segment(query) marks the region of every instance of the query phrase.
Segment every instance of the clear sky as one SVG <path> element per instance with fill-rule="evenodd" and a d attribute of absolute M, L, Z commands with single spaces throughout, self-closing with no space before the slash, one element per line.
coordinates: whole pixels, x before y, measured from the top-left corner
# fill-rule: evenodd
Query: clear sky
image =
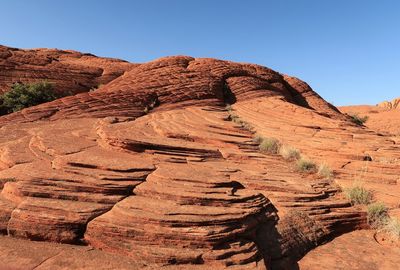
<path fill-rule="evenodd" d="M 305 80 L 324 98 L 335 105 L 360 104 L 374 104 L 378 102 L 400 96 L 400 1 L 394 0 L 262 0 L 140 0 L 107 0 L 0 0 L 0 44 L 22 48 L 33 48 L 44 47 L 77 50 L 103 56 L 119 58 L 134 62 L 144 62 L 168 55 L 190 55 L 196 57 L 211 57 L 235 61 L 257 63 Z"/>

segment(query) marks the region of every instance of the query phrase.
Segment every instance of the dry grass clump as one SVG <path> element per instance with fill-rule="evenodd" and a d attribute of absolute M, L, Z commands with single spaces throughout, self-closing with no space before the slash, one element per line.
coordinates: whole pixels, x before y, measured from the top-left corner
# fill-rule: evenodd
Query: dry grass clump
<path fill-rule="evenodd" d="M 372 198 L 372 194 L 370 191 L 359 185 L 354 185 L 353 187 L 346 189 L 345 190 L 345 195 L 350 201 L 353 205 L 360 204 L 367 205 L 371 202 Z"/>
<path fill-rule="evenodd" d="M 296 160 L 300 158 L 300 151 L 297 149 L 293 147 L 286 145 L 282 145 L 279 149 L 279 154 L 286 160 Z"/>
<path fill-rule="evenodd" d="M 261 144 L 262 140 L 263 142 L 263 137 L 261 135 L 257 134 L 252 138 L 252 141 L 257 144 Z"/>
<path fill-rule="evenodd" d="M 262 140 L 260 144 L 259 145 L 259 150 L 262 152 L 272 154 L 277 154 L 280 146 L 279 141 L 275 138 L 262 138 Z"/>
<path fill-rule="evenodd" d="M 232 109 L 231 105 L 226 105 L 225 109 L 229 112 L 228 119 L 229 120 L 233 122 L 240 125 L 243 128 L 253 133 L 255 131 L 253 131 L 254 129 L 252 125 L 247 122 L 243 120 L 237 115 L 233 112 L 233 107 Z"/>
<path fill-rule="evenodd" d="M 369 224 L 375 228 L 381 228 L 386 222 L 387 224 L 388 216 L 388 210 L 386 206 L 381 202 L 376 202 L 368 205 L 367 210 L 368 225 Z"/>
<path fill-rule="evenodd" d="M 384 227 L 384 231 L 391 235 L 395 240 L 400 240 L 400 220 L 396 218 L 391 218 L 387 220 L 387 222 Z"/>
<path fill-rule="evenodd" d="M 325 178 L 326 179 L 332 179 L 333 175 L 333 173 L 330 167 L 325 163 L 321 163 L 318 168 L 318 175 L 319 175 Z"/>
<path fill-rule="evenodd" d="M 316 166 L 315 162 L 314 162 L 308 158 L 304 156 L 301 156 L 299 160 L 298 158 L 296 165 L 297 165 L 297 169 L 302 172 L 309 172 L 309 173 L 317 171 L 316 170 Z"/>
<path fill-rule="evenodd" d="M 243 128 L 251 132 L 254 132 L 254 129 L 252 125 L 245 121 L 241 121 L 240 123 Z"/>

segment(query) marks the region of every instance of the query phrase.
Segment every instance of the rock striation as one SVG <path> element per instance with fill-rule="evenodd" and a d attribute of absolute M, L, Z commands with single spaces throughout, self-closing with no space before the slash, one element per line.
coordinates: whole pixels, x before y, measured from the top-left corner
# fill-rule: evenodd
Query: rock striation
<path fill-rule="evenodd" d="M 53 83 L 57 92 L 65 94 L 74 94 L 88 91 L 99 87 L 122 75 L 126 71 L 130 70 L 135 65 L 122 60 L 97 57 L 91 54 L 78 52 L 70 50 L 44 49 L 35 49 L 27 50 L 12 48 L 0 45 L 0 94 L 9 90 L 12 84 L 17 82 L 28 83 L 47 80 L 49 82 Z"/>
<path fill-rule="evenodd" d="M 394 104 L 397 103 L 383 103 L 377 106 L 368 105 L 348 106 L 344 106 L 339 109 L 344 113 L 351 114 L 356 114 L 363 117 L 368 117 L 368 120 L 364 123 L 365 126 L 382 134 L 390 135 L 394 136 L 394 140 L 396 140 L 396 136 L 400 134 L 400 112 Z"/>
<path fill-rule="evenodd" d="M 297 263 L 308 251 L 342 234 L 367 227 L 365 210 L 350 205 L 337 185 L 350 186 L 359 172 L 365 184 L 375 188 L 377 197 L 392 204 L 393 211 L 400 194 L 396 179 L 400 170 L 396 164 L 379 162 L 384 157 L 400 158 L 399 142 L 367 128 L 354 125 L 348 117 L 323 99 L 301 80 L 281 74 L 265 67 L 206 58 L 175 56 L 136 65 L 126 64 L 130 69 L 96 91 L 84 92 L 30 108 L 0 118 L 0 232 L 16 238 L 84 245 L 132 260 L 138 269 L 284 269 Z M 336 180 L 298 171 L 294 162 L 287 161 L 278 155 L 261 153 L 253 139 L 255 133 L 279 139 L 282 143 L 295 147 L 315 161 L 330 164 Z M 242 120 L 231 122 L 233 113 Z M 372 160 L 368 164 L 364 161 L 367 154 Z"/>
<path fill-rule="evenodd" d="M 400 108 L 400 98 L 396 98 L 391 101 L 385 101 L 378 104 L 376 105 L 379 107 L 387 109 L 396 109 Z"/>

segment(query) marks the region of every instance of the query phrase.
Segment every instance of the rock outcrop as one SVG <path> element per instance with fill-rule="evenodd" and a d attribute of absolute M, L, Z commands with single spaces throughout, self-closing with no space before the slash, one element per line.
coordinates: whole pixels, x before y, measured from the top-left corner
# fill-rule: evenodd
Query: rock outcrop
<path fill-rule="evenodd" d="M 378 104 L 376 105 L 379 107 L 391 110 L 392 109 L 396 109 L 400 108 L 400 98 L 396 98 L 391 101 L 385 101 Z"/>
<path fill-rule="evenodd" d="M 294 264 L 311 249 L 344 233 L 367 227 L 365 211 L 350 204 L 344 197 L 337 183 L 346 186 L 351 185 L 359 171 L 363 182 L 376 188 L 376 197 L 392 203 L 400 196 L 397 179 L 400 170 L 397 165 L 379 162 L 384 157 L 400 158 L 399 142 L 368 129 L 353 124 L 347 116 L 325 101 L 301 80 L 281 74 L 262 66 L 210 59 L 175 56 L 137 65 L 95 91 L 82 93 L 30 108 L 0 118 L 0 230 L 7 235 L 25 239 L 86 245 L 127 258 L 144 267 L 174 269 L 280 269 Z M 255 133 L 277 138 L 283 143 L 297 148 L 319 163 L 328 163 L 334 171 L 335 181 L 313 174 L 299 172 L 294 164 L 277 155 L 261 153 L 253 139 Z M 231 121 L 233 112 L 241 121 Z M 368 155 L 373 160 L 366 164 L 364 157 Z"/>
<path fill-rule="evenodd" d="M 53 84 L 56 91 L 66 95 L 89 91 L 109 82 L 114 79 L 120 76 L 127 71 L 136 65 L 121 60 L 108 58 L 103 58 L 70 50 L 42 49 L 23 50 L 0 45 L 0 93 L 8 92 L 12 84 L 17 82 L 28 83 L 36 82 L 45 80 Z"/>
<path fill-rule="evenodd" d="M 355 114 L 362 117 L 366 117 L 368 118 L 364 125 L 369 128 L 383 134 L 395 136 L 394 139 L 400 134 L 400 110 L 393 104 L 397 103 L 388 103 L 385 105 L 380 105 L 376 106 L 370 105 L 346 106 L 340 107 L 341 112 L 351 115 Z"/>

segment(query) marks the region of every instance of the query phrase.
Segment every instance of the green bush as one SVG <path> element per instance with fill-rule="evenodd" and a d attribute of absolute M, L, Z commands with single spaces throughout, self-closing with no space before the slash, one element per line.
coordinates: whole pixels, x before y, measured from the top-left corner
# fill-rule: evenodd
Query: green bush
<path fill-rule="evenodd" d="M 386 222 L 388 217 L 388 210 L 386 206 L 381 202 L 377 202 L 368 205 L 367 210 L 368 223 L 373 227 L 375 228 L 379 228 L 383 226 Z"/>
<path fill-rule="evenodd" d="M 0 97 L 0 115 L 4 115 L 8 113 L 8 109 L 5 105 L 4 107 L 4 103 L 2 94 Z"/>
<path fill-rule="evenodd" d="M 272 154 L 277 154 L 279 149 L 279 142 L 277 139 L 273 138 L 263 138 L 259 146 L 259 150 L 262 152 Z"/>
<path fill-rule="evenodd" d="M 10 91 L 7 92 L 0 96 L 0 113 L 5 114 L 15 112 L 23 109 L 29 107 L 54 100 L 61 97 L 54 93 L 52 84 L 45 81 L 41 82 L 28 84 L 20 83 L 13 84 Z"/>
<path fill-rule="evenodd" d="M 372 193 L 368 190 L 361 186 L 357 185 L 350 188 L 346 189 L 345 190 L 345 194 L 346 196 L 350 201 L 353 205 L 358 204 L 362 204 L 367 205 L 371 202 L 372 198 Z"/>
<path fill-rule="evenodd" d="M 306 157 L 301 157 L 297 162 L 296 164 L 299 171 L 304 172 L 315 172 L 316 170 L 316 164 L 311 160 Z"/>
<path fill-rule="evenodd" d="M 282 145 L 279 149 L 279 154 L 286 160 L 296 160 L 300 158 L 300 151 L 297 149 L 293 147 L 285 145 Z"/>
<path fill-rule="evenodd" d="M 368 116 L 366 116 L 362 117 L 357 114 L 349 114 L 350 118 L 351 116 L 351 121 L 356 124 L 358 125 L 362 125 L 368 120 Z"/>

